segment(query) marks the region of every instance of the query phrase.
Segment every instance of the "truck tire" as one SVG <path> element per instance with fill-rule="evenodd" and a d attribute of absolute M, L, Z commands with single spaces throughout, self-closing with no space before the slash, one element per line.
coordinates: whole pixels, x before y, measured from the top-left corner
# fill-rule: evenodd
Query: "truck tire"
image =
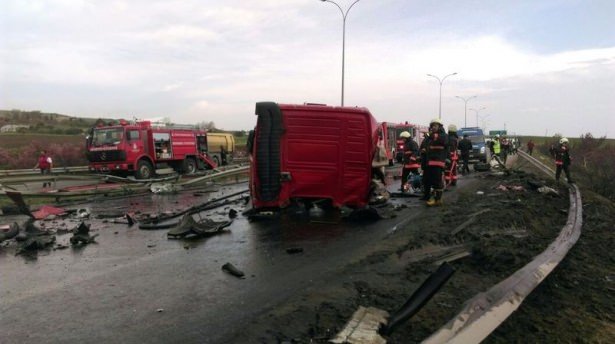
<path fill-rule="evenodd" d="M 213 158 L 213 159 L 215 162 L 217 166 L 221 166 L 220 161 L 220 159 L 218 155 L 214 155 Z"/>
<path fill-rule="evenodd" d="M 135 172 L 135 177 L 138 179 L 149 179 L 153 177 L 154 173 L 153 167 L 151 163 L 149 161 L 142 159 L 143 160 L 139 160 L 137 164 L 137 168 Z"/>
<path fill-rule="evenodd" d="M 186 158 L 185 158 L 183 162 L 183 172 L 186 174 L 190 175 L 196 173 L 197 169 L 197 164 L 195 159 L 190 157 Z"/>

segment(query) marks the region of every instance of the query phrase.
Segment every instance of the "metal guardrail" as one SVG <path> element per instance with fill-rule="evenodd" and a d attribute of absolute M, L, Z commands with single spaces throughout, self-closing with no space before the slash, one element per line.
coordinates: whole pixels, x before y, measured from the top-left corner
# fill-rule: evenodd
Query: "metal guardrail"
<path fill-rule="evenodd" d="M 569 189 L 570 204 L 567 222 L 556 239 L 545 250 L 526 265 L 504 280 L 500 282 L 487 291 L 477 295 L 465 303 L 464 308 L 452 319 L 440 329 L 422 342 L 427 344 L 442 343 L 478 343 L 482 341 L 513 313 L 533 290 L 548 276 L 563 259 L 571 247 L 576 243 L 580 236 L 582 224 L 582 206 L 581 193 L 576 185 L 571 185 Z M 553 178 L 553 171 L 536 159 L 523 152 L 519 155 L 536 167 Z"/>
<path fill-rule="evenodd" d="M 16 169 L 14 170 L 0 170 L 0 177 L 17 176 L 39 175 L 41 174 L 39 169 Z M 88 166 L 72 166 L 70 167 L 58 167 L 52 168 L 51 172 L 52 174 L 67 173 L 80 173 L 89 172 Z"/>

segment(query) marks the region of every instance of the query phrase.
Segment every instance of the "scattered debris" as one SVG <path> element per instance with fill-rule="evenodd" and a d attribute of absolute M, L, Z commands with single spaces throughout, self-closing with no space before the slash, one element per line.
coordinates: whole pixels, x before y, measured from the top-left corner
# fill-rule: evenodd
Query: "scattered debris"
<path fill-rule="evenodd" d="M 229 211 L 228 216 L 232 219 L 237 217 L 238 212 L 235 210 L 231 208 Z"/>
<path fill-rule="evenodd" d="M 477 195 L 484 195 L 484 192 L 479 190 L 479 191 L 476 192 Z"/>
<path fill-rule="evenodd" d="M 81 208 L 76 210 L 75 215 L 76 217 L 81 219 L 85 218 L 89 218 L 91 214 L 90 210 L 86 208 Z"/>
<path fill-rule="evenodd" d="M 26 251 L 36 251 L 40 249 L 44 249 L 51 245 L 55 242 L 56 237 L 47 233 L 45 234 L 35 235 L 27 237 L 21 244 L 17 252 L 17 256 L 18 255 Z"/>
<path fill-rule="evenodd" d="M 527 184 L 534 190 L 536 190 L 540 188 L 545 186 L 545 183 L 540 181 L 533 180 L 529 179 L 531 180 L 527 180 Z"/>
<path fill-rule="evenodd" d="M 480 172 L 490 171 L 491 165 L 487 163 L 477 163 L 475 164 L 474 165 L 474 170 Z"/>
<path fill-rule="evenodd" d="M 190 237 L 204 237 L 222 233 L 224 228 L 229 226 L 233 221 L 225 221 L 217 222 L 210 219 L 203 219 L 198 222 L 194 220 L 193 216 L 189 214 L 184 215 L 179 223 L 167 233 L 167 237 L 171 239 Z"/>
<path fill-rule="evenodd" d="M 289 254 L 293 254 L 302 253 L 304 251 L 302 247 L 289 247 L 291 248 L 287 248 L 286 251 Z"/>
<path fill-rule="evenodd" d="M 379 180 L 371 180 L 371 184 L 369 197 L 368 204 L 372 205 L 379 204 L 383 204 L 389 201 L 391 195 L 386 188 L 386 186 Z"/>
<path fill-rule="evenodd" d="M 558 191 L 550 187 L 544 186 L 541 187 L 536 190 L 540 193 L 555 196 L 560 196 Z"/>
<path fill-rule="evenodd" d="M 74 233 L 70 240 L 71 245 L 76 246 L 83 246 L 91 243 L 95 243 L 95 238 L 99 235 L 97 234 L 91 236 L 89 233 L 90 229 L 90 225 L 83 222 L 81 222 L 73 232 Z"/>
<path fill-rule="evenodd" d="M 475 221 L 478 216 L 491 210 L 491 208 L 486 208 L 488 209 L 483 209 L 470 215 L 468 220 L 467 220 L 458 226 L 452 231 L 451 230 L 451 235 L 455 235 L 461 231 L 469 225 Z"/>
<path fill-rule="evenodd" d="M 12 223 L 14 224 L 0 226 L 0 242 L 2 242 L 5 240 L 11 239 L 15 237 L 19 234 L 19 227 L 16 223 Z"/>
<path fill-rule="evenodd" d="M 244 278 L 245 273 L 235 267 L 233 264 L 227 262 L 222 266 L 222 270 L 230 274 L 239 278 Z"/>
<path fill-rule="evenodd" d="M 159 313 L 163 312 L 165 310 L 162 308 L 158 308 L 156 311 Z"/>
<path fill-rule="evenodd" d="M 150 190 L 152 193 L 159 194 L 177 193 L 178 192 L 182 189 L 181 185 L 173 183 L 152 183 L 150 186 Z"/>
<path fill-rule="evenodd" d="M 52 215 L 64 215 L 68 212 L 65 209 L 46 205 L 44 205 L 36 211 L 32 213 L 33 217 L 38 220 L 49 218 Z"/>

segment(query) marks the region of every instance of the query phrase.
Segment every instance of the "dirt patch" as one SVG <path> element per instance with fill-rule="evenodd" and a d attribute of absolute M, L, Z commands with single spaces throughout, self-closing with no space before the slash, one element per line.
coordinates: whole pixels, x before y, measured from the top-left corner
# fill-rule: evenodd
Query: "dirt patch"
<path fill-rule="evenodd" d="M 436 263 L 448 254 L 469 250 L 470 255 L 461 254 L 452 264 L 457 271 L 439 293 L 417 314 L 388 338 L 389 343 L 420 342 L 456 315 L 466 300 L 490 287 L 523 266 L 548 246 L 566 223 L 569 203 L 567 189 L 544 182 L 559 192 L 560 196 L 539 193 L 530 186 L 542 178 L 517 170 L 511 176 L 494 176 L 487 174 L 474 177 L 463 191 L 446 194 L 444 207 L 429 210 L 399 228 L 384 240 L 374 243 L 372 254 L 346 265 L 332 280 L 323 280 L 320 288 L 311 288 L 292 297 L 281 305 L 274 306 L 247 326 L 245 331 L 232 338 L 231 342 L 294 343 L 325 342 L 341 330 L 358 306 L 371 306 L 394 313 L 412 293 L 437 267 Z M 584 232 L 578 244 L 555 272 L 533 293 L 516 313 L 488 338 L 487 342 L 612 341 L 614 332 L 613 317 L 615 313 L 613 297 L 609 297 L 615 287 L 614 259 L 609 250 L 613 243 L 614 206 L 605 200 L 584 195 L 585 217 Z"/>

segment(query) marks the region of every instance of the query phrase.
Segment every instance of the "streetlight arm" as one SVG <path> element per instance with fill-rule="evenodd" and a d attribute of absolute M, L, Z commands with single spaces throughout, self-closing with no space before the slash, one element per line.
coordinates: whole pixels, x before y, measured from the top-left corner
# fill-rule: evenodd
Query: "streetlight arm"
<path fill-rule="evenodd" d="M 439 83 L 442 84 L 443 80 L 442 80 L 438 77 L 434 75 L 430 74 L 427 74 L 427 76 L 432 77 L 438 80 Z"/>
<path fill-rule="evenodd" d="M 344 20 L 345 20 L 346 16 L 344 13 L 343 9 L 335 2 L 330 0 L 321 0 L 322 2 L 326 2 L 330 3 L 334 5 L 339 9 Z"/>
<path fill-rule="evenodd" d="M 355 1 L 351 4 L 347 10 L 345 15 L 344 16 L 344 20 L 348 14 L 350 10 L 356 3 L 360 1 L 361 0 L 357 0 Z"/>
<path fill-rule="evenodd" d="M 453 73 L 452 73 L 448 75 L 447 75 L 444 77 L 443 78 L 441 82 L 441 83 L 445 82 L 443 81 L 450 76 L 452 76 L 458 74 L 457 72 Z"/>

